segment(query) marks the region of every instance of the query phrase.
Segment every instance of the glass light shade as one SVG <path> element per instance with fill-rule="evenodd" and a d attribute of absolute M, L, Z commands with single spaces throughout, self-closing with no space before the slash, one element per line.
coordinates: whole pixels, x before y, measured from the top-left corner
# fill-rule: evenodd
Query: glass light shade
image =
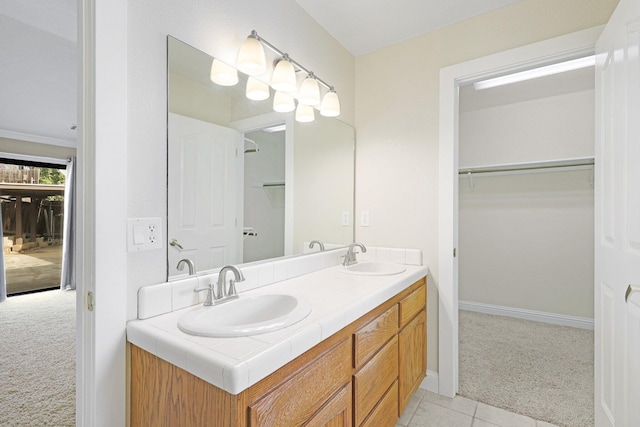
<path fill-rule="evenodd" d="M 259 101 L 268 99 L 270 97 L 270 93 L 269 86 L 265 83 L 255 78 L 250 76 L 247 81 L 246 90 L 246 97 L 251 100 Z"/>
<path fill-rule="evenodd" d="M 272 75 L 271 86 L 274 90 L 282 92 L 291 92 L 295 91 L 297 85 L 294 66 L 291 62 L 285 59 L 281 59 L 276 65 Z"/>
<path fill-rule="evenodd" d="M 318 83 L 316 79 L 312 77 L 307 77 L 302 83 L 298 95 L 298 101 L 303 104 L 310 105 L 316 105 L 320 103 L 320 94 L 319 87 Z"/>
<path fill-rule="evenodd" d="M 339 99 L 336 92 L 332 91 L 328 91 L 325 95 L 322 101 L 321 108 L 321 115 L 327 117 L 335 117 L 340 115 L 340 104 Z"/>
<path fill-rule="evenodd" d="M 230 66 L 216 59 L 214 59 L 211 66 L 210 77 L 211 81 L 219 85 L 224 86 L 233 86 L 239 82 L 238 77 L 237 70 Z"/>
<path fill-rule="evenodd" d="M 304 123 L 313 122 L 315 118 L 314 108 L 312 106 L 300 103 L 299 102 L 296 110 L 295 117 L 296 121 Z"/>
<path fill-rule="evenodd" d="M 289 112 L 293 111 L 296 107 L 295 106 L 294 98 L 291 96 L 281 92 L 276 92 L 274 96 L 273 107 L 274 111 L 279 112 Z"/>
<path fill-rule="evenodd" d="M 261 42 L 250 35 L 244 42 L 240 49 L 237 60 L 237 69 L 248 75 L 263 75 L 266 71 L 266 62 L 264 50 Z"/>

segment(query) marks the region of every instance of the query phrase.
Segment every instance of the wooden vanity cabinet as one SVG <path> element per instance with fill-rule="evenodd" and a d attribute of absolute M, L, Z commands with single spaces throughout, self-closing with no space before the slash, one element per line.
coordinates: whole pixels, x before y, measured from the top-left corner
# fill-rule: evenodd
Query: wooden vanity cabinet
<path fill-rule="evenodd" d="M 426 358 L 427 354 L 426 343 L 426 287 L 422 286 L 399 302 L 400 324 L 400 331 L 398 335 L 399 367 L 399 399 L 398 416 L 400 416 L 406 407 L 411 397 L 417 390 L 426 375 Z"/>
<path fill-rule="evenodd" d="M 419 386 L 426 373 L 426 280 L 423 278 L 406 289 L 265 378 L 237 395 L 232 395 L 169 363 L 131 344 L 130 426 L 192 426 L 249 427 L 275 426 L 334 427 L 393 427 L 411 396 Z"/>

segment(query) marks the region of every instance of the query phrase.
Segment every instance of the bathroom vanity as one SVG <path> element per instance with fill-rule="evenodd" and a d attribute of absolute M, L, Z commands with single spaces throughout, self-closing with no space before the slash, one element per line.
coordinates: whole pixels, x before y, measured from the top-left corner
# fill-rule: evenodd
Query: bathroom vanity
<path fill-rule="evenodd" d="M 254 339 L 271 341 L 267 347 L 244 356 L 221 368 L 222 377 L 209 376 L 217 367 L 215 358 L 202 362 L 213 350 L 206 354 L 193 347 L 222 338 L 192 337 L 166 326 L 185 313 L 185 309 L 148 319 L 131 321 L 128 327 L 131 355 L 130 421 L 132 426 L 150 425 L 183 426 L 393 426 L 426 375 L 426 267 L 409 266 L 403 274 L 384 276 L 351 276 L 338 271 L 343 266 L 335 266 L 270 285 L 266 289 L 294 292 L 305 297 L 313 307 L 312 315 L 298 324 L 267 336 L 256 335 Z M 180 357 L 190 353 L 200 354 L 198 366 L 183 361 Z M 160 351 L 163 340 L 176 346 L 169 351 Z M 270 349 L 283 349 L 278 356 L 267 356 Z M 278 359 L 277 368 L 272 369 L 274 359 Z M 223 361 L 231 359 L 216 355 Z"/>

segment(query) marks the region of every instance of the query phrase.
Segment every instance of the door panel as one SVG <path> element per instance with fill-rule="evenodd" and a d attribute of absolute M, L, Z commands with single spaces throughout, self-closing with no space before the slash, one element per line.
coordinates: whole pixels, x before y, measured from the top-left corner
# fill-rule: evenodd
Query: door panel
<path fill-rule="evenodd" d="M 242 184 L 238 169 L 242 169 L 241 157 L 237 154 L 242 142 L 242 135 L 235 130 L 210 123 L 174 114 L 169 114 L 169 146 L 168 155 L 174 160 L 169 162 L 168 177 L 168 240 L 176 239 L 182 247 L 169 246 L 169 276 L 179 274 L 175 267 L 179 259 L 188 258 L 193 260 L 198 271 L 200 271 L 242 262 L 242 221 L 238 219 L 237 204 L 242 198 Z"/>
<path fill-rule="evenodd" d="M 640 385 L 640 295 L 632 295 L 627 302 L 624 294 L 630 284 L 640 284 L 640 40 L 640 3 L 636 0 L 621 0 L 597 44 L 596 79 L 597 134 L 596 152 L 599 156 L 597 163 L 596 200 L 596 243 L 595 366 L 595 413 L 597 426 L 640 426 Z"/>

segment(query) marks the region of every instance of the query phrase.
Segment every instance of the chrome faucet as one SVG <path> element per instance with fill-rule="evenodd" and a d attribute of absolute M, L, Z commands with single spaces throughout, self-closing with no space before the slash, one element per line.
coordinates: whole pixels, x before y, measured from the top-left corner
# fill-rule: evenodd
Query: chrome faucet
<path fill-rule="evenodd" d="M 223 303 L 238 298 L 237 291 L 234 283 L 244 281 L 245 279 L 241 271 L 236 266 L 228 265 L 222 268 L 219 273 L 216 285 L 216 290 L 214 293 L 214 286 L 212 282 L 208 286 L 201 288 L 196 288 L 193 292 L 207 291 L 206 300 L 205 298 L 204 306 L 210 306 Z M 228 271 L 232 271 L 235 278 L 230 280 L 229 290 L 225 291 L 226 275 Z"/>
<path fill-rule="evenodd" d="M 319 245 L 320 249 L 320 251 L 324 251 L 325 249 L 324 244 L 321 242 L 317 240 L 314 240 L 310 242 L 309 247 L 311 249 L 313 249 L 314 245 L 317 244 Z"/>
<path fill-rule="evenodd" d="M 363 244 L 359 243 L 353 243 L 349 245 L 347 252 L 344 258 L 343 266 L 349 266 L 354 264 L 357 263 L 356 254 L 354 250 L 356 246 L 361 248 L 363 254 L 364 253 L 366 252 L 366 248 Z"/>
<path fill-rule="evenodd" d="M 191 260 L 187 258 L 185 259 L 181 259 L 178 263 L 176 268 L 180 271 L 183 271 L 184 267 L 184 263 L 188 265 L 188 271 L 190 276 L 195 274 L 195 266 L 192 260 Z"/>
<path fill-rule="evenodd" d="M 244 281 L 245 279 L 241 271 L 235 266 L 231 265 L 227 265 L 222 268 L 219 273 L 217 284 L 217 292 L 214 297 L 217 303 L 221 303 L 226 301 L 230 299 L 234 299 L 238 297 L 237 292 L 234 283 Z M 233 272 L 234 276 L 234 279 L 231 279 L 228 291 L 225 290 L 226 276 L 229 271 Z"/>

